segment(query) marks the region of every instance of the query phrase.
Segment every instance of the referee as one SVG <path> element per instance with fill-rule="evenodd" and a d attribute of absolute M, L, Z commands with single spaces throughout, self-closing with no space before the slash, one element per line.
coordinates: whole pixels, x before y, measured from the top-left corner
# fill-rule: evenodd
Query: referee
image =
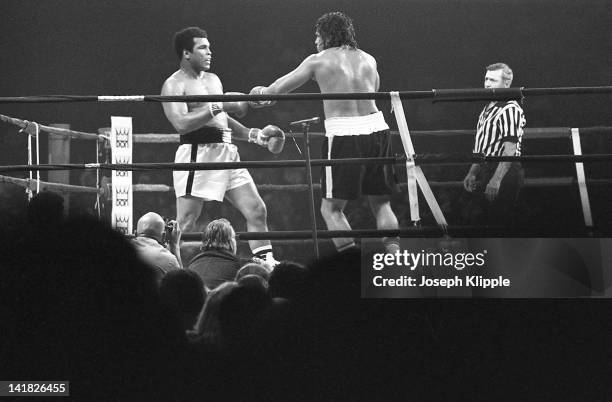
<path fill-rule="evenodd" d="M 469 225 L 478 225 L 512 227 L 514 223 L 514 211 L 519 192 L 524 180 L 524 171 L 519 161 L 512 162 L 501 162 L 473 163 L 463 182 L 465 191 L 463 216 Z M 479 116 L 473 153 L 486 156 L 521 156 L 521 146 L 524 127 L 526 123 L 523 110 L 515 100 L 510 101 L 490 102 L 483 109 Z M 497 63 L 487 66 L 484 84 L 484 88 L 509 88 L 513 79 L 513 72 L 507 64 L 501 63 Z"/>

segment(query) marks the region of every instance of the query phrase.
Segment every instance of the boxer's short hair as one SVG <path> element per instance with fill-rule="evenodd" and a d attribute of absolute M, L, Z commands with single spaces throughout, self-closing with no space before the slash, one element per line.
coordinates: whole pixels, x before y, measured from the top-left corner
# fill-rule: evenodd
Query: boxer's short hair
<path fill-rule="evenodd" d="M 194 38 L 208 38 L 206 31 L 198 27 L 187 27 L 175 33 L 173 38 L 174 46 L 175 51 L 179 60 L 182 59 L 183 50 L 186 50 L 192 53 L 194 45 Z"/>

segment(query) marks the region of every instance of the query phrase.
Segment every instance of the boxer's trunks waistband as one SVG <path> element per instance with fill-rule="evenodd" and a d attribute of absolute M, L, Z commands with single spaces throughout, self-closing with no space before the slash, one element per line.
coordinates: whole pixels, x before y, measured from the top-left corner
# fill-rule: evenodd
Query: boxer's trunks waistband
<path fill-rule="evenodd" d="M 326 137 L 340 136 L 361 135 L 366 135 L 380 131 L 388 130 L 389 128 L 381 111 L 363 116 L 339 117 L 333 117 L 325 120 Z"/>
<path fill-rule="evenodd" d="M 201 144 L 224 143 L 232 143 L 232 133 L 231 129 L 224 129 L 206 126 L 191 132 L 180 135 L 180 144 L 189 144 L 196 145 Z"/>

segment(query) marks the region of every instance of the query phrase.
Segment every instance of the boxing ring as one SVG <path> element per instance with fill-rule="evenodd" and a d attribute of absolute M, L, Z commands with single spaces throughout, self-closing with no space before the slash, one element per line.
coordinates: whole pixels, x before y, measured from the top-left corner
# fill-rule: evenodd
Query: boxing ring
<path fill-rule="evenodd" d="M 120 163 L 110 163 L 105 151 L 109 149 L 113 134 L 111 129 L 100 129 L 98 133 L 89 133 L 48 126 L 0 114 L 0 120 L 18 127 L 28 138 L 27 164 L 0 166 L 0 182 L 10 183 L 25 188 L 29 197 L 45 189 L 65 193 L 84 193 L 96 195 L 95 207 L 100 218 L 104 202 L 116 195 L 117 187 L 101 178 L 100 171 L 125 172 L 163 170 L 211 170 L 241 168 L 254 169 L 281 168 L 305 168 L 307 183 L 283 185 L 257 185 L 260 191 L 288 191 L 308 193 L 310 226 L 308 230 L 257 232 L 237 232 L 239 240 L 312 240 L 314 257 L 319 257 L 318 240 L 343 237 L 361 238 L 400 237 L 430 237 L 511 236 L 558 235 L 554 233 L 531 232 L 525 228 L 513 234 L 500 228 L 448 225 L 438 205 L 432 188 L 461 187 L 462 181 L 427 181 L 420 165 L 446 165 L 508 161 L 548 163 L 573 163 L 576 169 L 576 177 L 530 178 L 525 179 L 524 187 L 576 186 L 579 193 L 585 228 L 567 235 L 576 236 L 592 236 L 600 233 L 593 221 L 588 192 L 588 186 L 604 186 L 612 184 L 612 179 L 586 179 L 584 163 L 612 161 L 612 154 L 582 154 L 581 136 L 596 132 L 611 133 L 612 127 L 567 128 L 525 128 L 524 138 L 570 138 L 574 153 L 563 155 L 530 155 L 489 157 L 448 153 L 417 153 L 412 144 L 411 136 L 473 135 L 474 130 L 408 131 L 401 101 L 421 99 L 429 99 L 433 102 L 465 102 L 495 100 L 521 100 L 530 96 L 550 96 L 612 93 L 612 86 L 596 87 L 525 88 L 491 89 L 433 89 L 429 91 L 379 92 L 367 93 L 300 93 L 277 95 L 233 95 L 166 96 L 150 95 L 126 96 L 93 96 L 59 95 L 16 97 L 0 97 L 0 104 L 17 103 L 104 102 L 205 102 L 283 100 L 327 100 L 362 99 L 391 100 L 399 131 L 391 134 L 400 136 L 403 147 L 403 154 L 384 158 L 312 159 L 310 155 L 310 138 L 324 134 L 311 131 L 312 126 L 320 121 L 317 117 L 293 122 L 289 125 L 302 131 L 287 133 L 292 138 L 302 137 L 304 156 L 303 160 L 281 160 L 210 163 L 131 163 L 131 159 Z M 313 182 L 312 167 L 341 165 L 385 164 L 406 165 L 407 181 L 399 186 L 408 192 L 413 225 L 395 230 L 321 230 L 316 226 L 315 193 L 321 187 Z M 39 138 L 41 132 L 95 142 L 97 159 L 93 163 L 75 164 L 40 163 Z M 96 170 L 96 187 L 88 187 L 40 181 L 40 172 L 55 170 Z M 179 144 L 179 134 L 132 134 L 129 142 L 156 144 Z M 436 221 L 436 226 L 420 226 L 418 198 L 419 187 Z M 130 192 L 172 192 L 172 186 L 160 184 L 130 184 Z M 183 233 L 182 240 L 201 240 L 201 233 Z M 29 178 L 20 178 L 4 175 L 7 173 L 29 171 Z"/>

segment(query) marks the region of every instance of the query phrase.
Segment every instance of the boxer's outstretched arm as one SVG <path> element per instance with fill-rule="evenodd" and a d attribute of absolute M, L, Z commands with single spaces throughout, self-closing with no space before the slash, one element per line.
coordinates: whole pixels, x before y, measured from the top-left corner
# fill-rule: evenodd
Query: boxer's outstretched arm
<path fill-rule="evenodd" d="M 278 79 L 263 91 L 264 94 L 281 94 L 288 93 L 300 87 L 313 78 L 315 70 L 320 61 L 320 55 L 314 54 L 308 57 L 295 69 L 289 73 Z"/>

